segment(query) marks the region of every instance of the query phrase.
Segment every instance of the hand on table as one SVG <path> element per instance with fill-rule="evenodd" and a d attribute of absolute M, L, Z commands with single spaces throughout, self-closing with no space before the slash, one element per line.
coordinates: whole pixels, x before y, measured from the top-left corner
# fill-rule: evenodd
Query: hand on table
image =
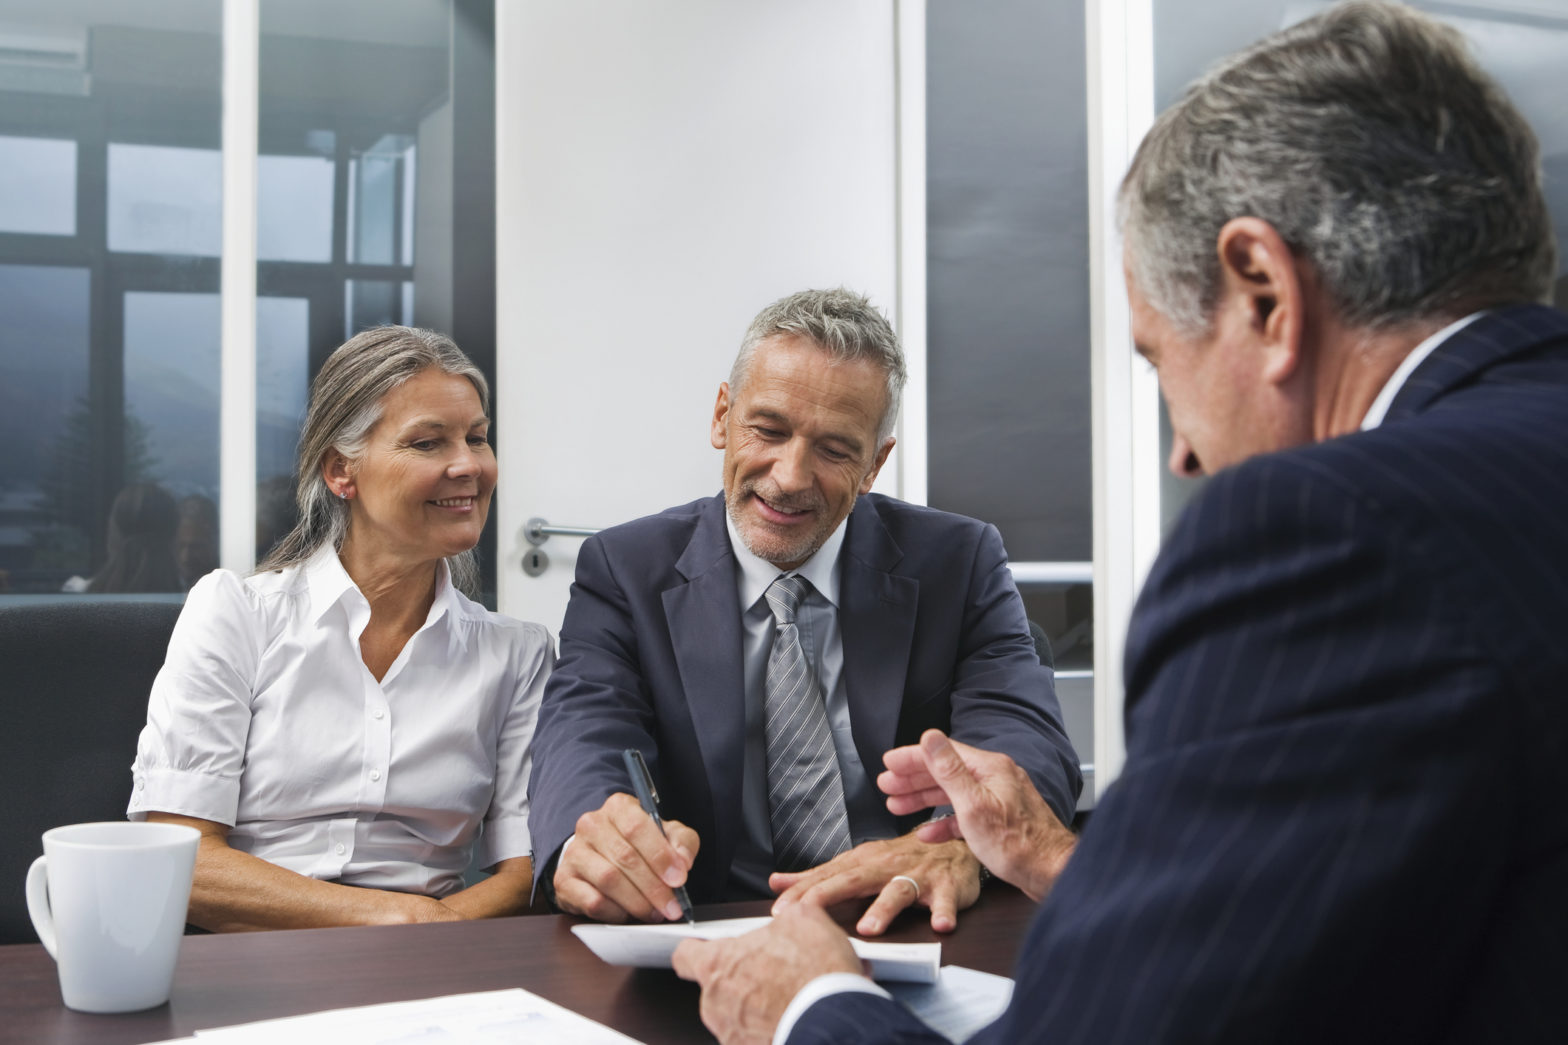
<path fill-rule="evenodd" d="M 768 926 L 738 937 L 711 941 L 683 940 L 673 954 L 673 967 L 680 977 L 697 982 L 702 988 L 700 1013 L 703 1022 L 724 1045 L 769 1044 L 779 1020 L 798 991 L 817 976 L 834 972 L 864 973 L 847 937 L 819 907 L 796 903 L 778 915 Z"/>
<path fill-rule="evenodd" d="M 920 826 L 914 835 L 932 844 L 963 837 L 977 858 L 996 875 L 1020 888 L 1038 902 L 1065 867 L 1077 840 L 1043 800 L 1026 773 L 1008 755 L 981 750 L 949 739 L 940 730 L 926 730 L 918 745 L 893 749 L 884 756 L 885 771 L 878 776 L 878 786 L 888 795 L 887 806 L 897 816 L 940 805 L 952 805 L 955 815 Z"/>
<path fill-rule="evenodd" d="M 564 848 L 552 880 L 557 905 L 565 911 L 607 922 L 683 920 L 683 915 L 672 888 L 684 884 L 699 847 L 698 833 L 676 820 L 663 821 L 668 840 L 631 794 L 620 793 L 610 796 L 601 807 L 578 818 L 574 839 Z"/>
<path fill-rule="evenodd" d="M 912 833 L 898 838 L 866 842 L 817 867 L 801 872 L 771 874 L 768 886 L 780 894 L 772 910 L 777 915 L 795 903 L 824 907 L 859 897 L 876 896 L 857 924 L 856 930 L 862 937 L 882 934 L 897 913 L 916 902 L 930 908 L 932 930 L 950 933 L 957 925 L 957 911 L 971 906 L 979 895 L 979 862 L 962 839 L 929 844 Z"/>

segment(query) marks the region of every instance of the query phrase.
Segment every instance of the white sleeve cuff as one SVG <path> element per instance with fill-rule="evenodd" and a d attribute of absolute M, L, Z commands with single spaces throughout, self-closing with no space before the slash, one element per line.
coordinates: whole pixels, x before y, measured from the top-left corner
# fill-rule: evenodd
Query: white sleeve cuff
<path fill-rule="evenodd" d="M 807 983 L 795 996 L 786 1009 L 778 1024 L 773 1037 L 773 1045 L 784 1045 L 797 1022 L 811 1006 L 821 999 L 836 993 L 857 992 L 873 994 L 889 999 L 893 996 L 860 973 L 836 972 L 819 976 Z"/>
<path fill-rule="evenodd" d="M 154 811 L 198 818 L 232 826 L 236 825 L 240 786 L 239 780 L 204 772 L 138 764 L 133 766 L 133 789 L 127 812 L 130 820 L 144 820 L 147 812 Z"/>
<path fill-rule="evenodd" d="M 482 868 L 489 868 L 505 859 L 532 855 L 531 841 L 527 813 L 519 815 L 505 816 L 485 821 L 476 854 Z"/>

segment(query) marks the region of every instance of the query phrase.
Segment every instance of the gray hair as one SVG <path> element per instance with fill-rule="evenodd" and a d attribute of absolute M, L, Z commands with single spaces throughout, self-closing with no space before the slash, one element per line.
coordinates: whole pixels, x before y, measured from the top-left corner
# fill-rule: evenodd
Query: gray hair
<path fill-rule="evenodd" d="M 430 369 L 467 379 L 475 388 L 485 415 L 489 413 L 489 388 L 485 377 L 448 337 L 429 330 L 399 326 L 382 326 L 362 331 L 331 353 L 313 382 L 307 415 L 299 443 L 296 495 L 300 516 L 294 528 L 279 541 L 256 572 L 280 569 L 308 561 L 324 544 L 340 548 L 348 530 L 349 504 L 332 495 L 321 474 L 322 461 L 333 451 L 354 462 L 364 453 L 370 433 L 382 417 L 386 395 L 410 379 Z M 479 573 L 474 550 L 446 558 L 453 585 L 471 597 L 478 591 Z"/>
<path fill-rule="evenodd" d="M 824 290 L 804 290 L 782 298 L 765 307 L 749 325 L 728 379 L 732 398 L 744 386 L 756 345 L 774 336 L 791 335 L 807 338 L 828 354 L 833 363 L 868 360 L 885 374 L 887 397 L 877 436 L 879 446 L 891 435 L 899 410 L 907 373 L 899 341 L 887 319 L 863 296 L 843 288 Z"/>
<path fill-rule="evenodd" d="M 1347 2 L 1271 36 L 1206 72 L 1158 120 L 1140 146 L 1119 192 L 1120 215 L 1134 280 L 1154 309 L 1189 335 L 1207 331 L 1221 288 L 1216 242 L 1226 221 L 1248 215 L 1269 222 L 1296 255 L 1313 267 L 1343 321 L 1356 328 L 1384 329 L 1417 320 L 1455 318 L 1487 306 L 1550 298 L 1556 262 L 1536 137 L 1500 87 L 1473 61 L 1459 32 L 1401 5 L 1377 2 Z"/>

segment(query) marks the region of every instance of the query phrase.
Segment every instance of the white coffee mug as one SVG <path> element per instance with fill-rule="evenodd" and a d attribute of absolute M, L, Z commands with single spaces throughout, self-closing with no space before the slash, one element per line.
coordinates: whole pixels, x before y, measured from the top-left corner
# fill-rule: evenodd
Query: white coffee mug
<path fill-rule="evenodd" d="M 161 1005 L 169 999 L 179 944 L 183 934 L 200 832 L 188 826 L 141 822 L 105 822 L 58 827 L 42 834 L 45 855 L 33 861 L 26 879 L 26 894 L 30 916 L 42 943 L 57 962 L 63 1004 L 77 1011 L 103 1013 L 136 1011 Z"/>

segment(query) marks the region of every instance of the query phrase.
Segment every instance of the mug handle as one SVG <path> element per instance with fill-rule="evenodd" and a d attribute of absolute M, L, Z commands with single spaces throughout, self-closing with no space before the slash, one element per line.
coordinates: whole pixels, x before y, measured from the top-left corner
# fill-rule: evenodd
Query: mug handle
<path fill-rule="evenodd" d="M 39 856 L 30 866 L 26 880 L 26 895 L 28 910 L 36 932 L 48 953 L 57 960 L 56 936 L 48 894 L 47 879 L 47 857 Z"/>

